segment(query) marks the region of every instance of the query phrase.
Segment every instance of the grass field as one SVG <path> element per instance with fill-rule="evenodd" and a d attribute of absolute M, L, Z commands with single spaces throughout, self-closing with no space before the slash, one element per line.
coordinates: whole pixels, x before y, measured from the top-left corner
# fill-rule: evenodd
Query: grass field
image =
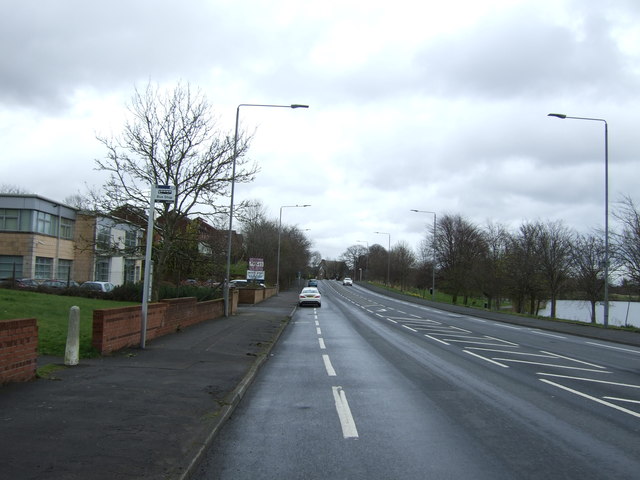
<path fill-rule="evenodd" d="M 39 331 L 38 351 L 40 355 L 64 356 L 66 343 L 69 313 L 71 306 L 78 306 L 80 310 L 80 358 L 96 356 L 97 352 L 91 347 L 92 325 L 93 311 L 97 309 L 112 308 L 137 304 L 133 302 L 124 302 L 46 294 L 27 291 L 4 289 L 0 289 L 0 319 L 36 318 Z"/>

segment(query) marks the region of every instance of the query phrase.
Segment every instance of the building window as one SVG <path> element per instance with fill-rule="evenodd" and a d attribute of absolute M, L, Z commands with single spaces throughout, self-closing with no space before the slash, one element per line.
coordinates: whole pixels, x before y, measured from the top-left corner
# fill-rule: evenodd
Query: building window
<path fill-rule="evenodd" d="M 9 231 L 19 231 L 19 226 L 20 210 L 14 209 L 0 209 L 0 230 Z"/>
<path fill-rule="evenodd" d="M 66 281 L 69 280 L 73 280 L 72 275 L 72 260 L 58 259 L 57 275 L 57 279 Z"/>
<path fill-rule="evenodd" d="M 12 256 L 0 255 L 0 279 L 17 278 L 22 278 L 23 274 L 23 256 Z"/>
<path fill-rule="evenodd" d="M 125 283 L 136 283 L 136 261 L 132 259 L 126 259 L 124 266 L 124 279 Z"/>
<path fill-rule="evenodd" d="M 97 235 L 96 239 L 97 243 L 97 248 L 101 250 L 108 250 L 110 247 L 111 235 L 111 231 L 109 227 L 105 226 L 97 226 Z"/>
<path fill-rule="evenodd" d="M 66 239 L 72 240 L 73 238 L 73 221 L 69 219 L 65 218 L 61 218 L 60 229 L 60 234 L 61 238 Z"/>
<path fill-rule="evenodd" d="M 32 224 L 31 226 L 32 211 L 28 210 L 10 209 L 0 209 L 0 231 L 33 231 Z"/>
<path fill-rule="evenodd" d="M 137 234 L 135 230 L 125 230 L 125 247 L 128 254 L 136 254 L 137 245 Z"/>
<path fill-rule="evenodd" d="M 53 262 L 53 258 L 41 257 L 36 257 L 35 270 L 35 278 L 40 279 L 48 279 L 52 278 Z"/>
<path fill-rule="evenodd" d="M 109 281 L 109 267 L 110 259 L 107 257 L 100 257 L 96 260 L 95 281 L 105 281 L 105 282 Z"/>
<path fill-rule="evenodd" d="M 57 217 L 47 213 L 41 212 L 37 212 L 36 223 L 36 232 L 48 235 L 57 236 L 56 228 L 57 226 Z"/>

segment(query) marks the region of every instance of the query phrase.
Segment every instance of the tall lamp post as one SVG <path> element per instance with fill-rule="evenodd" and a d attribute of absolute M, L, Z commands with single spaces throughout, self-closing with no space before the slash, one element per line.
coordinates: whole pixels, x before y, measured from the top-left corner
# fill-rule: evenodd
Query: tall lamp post
<path fill-rule="evenodd" d="M 604 297 L 604 313 L 603 324 L 606 329 L 608 327 L 609 319 L 609 297 L 608 293 L 609 273 L 609 232 L 608 219 L 609 215 L 608 210 L 608 156 L 608 125 L 606 120 L 600 118 L 580 117 L 568 116 L 564 114 L 554 113 L 549 113 L 548 116 L 563 119 L 572 119 L 581 120 L 602 122 L 604 126 L 605 156 L 605 197 L 604 201 L 605 205 L 605 251 L 604 266 L 605 270 Z"/>
<path fill-rule="evenodd" d="M 411 209 L 412 212 L 433 214 L 433 227 L 432 250 L 432 301 L 435 301 L 435 296 L 436 292 L 435 287 L 435 277 L 436 255 L 436 247 L 435 249 L 436 243 L 436 212 L 413 209 Z"/>
<path fill-rule="evenodd" d="M 297 104 L 283 105 L 259 104 L 239 104 L 236 111 L 235 128 L 233 151 L 232 173 L 230 198 L 229 217 L 228 240 L 226 267 L 226 276 L 224 280 L 224 287 L 223 292 L 225 317 L 230 316 L 229 291 L 230 271 L 231 263 L 232 241 L 232 231 L 234 202 L 235 177 L 237 154 L 238 132 L 240 107 L 258 107 L 281 108 L 289 108 L 293 109 L 300 108 L 309 108 L 308 105 Z"/>
<path fill-rule="evenodd" d="M 391 237 L 390 233 L 384 232 L 380 232 L 376 231 L 375 234 L 388 235 L 388 251 L 387 280 L 387 285 L 390 285 L 390 259 L 391 251 L 390 247 L 391 243 Z"/>
<path fill-rule="evenodd" d="M 304 208 L 312 205 L 307 204 L 302 205 L 286 205 L 280 207 L 280 212 L 278 228 L 278 241 L 277 260 L 276 283 L 276 295 L 278 295 L 280 290 L 279 276 L 280 272 L 280 263 L 281 241 L 281 234 L 282 216 L 282 212 L 283 208 Z"/>

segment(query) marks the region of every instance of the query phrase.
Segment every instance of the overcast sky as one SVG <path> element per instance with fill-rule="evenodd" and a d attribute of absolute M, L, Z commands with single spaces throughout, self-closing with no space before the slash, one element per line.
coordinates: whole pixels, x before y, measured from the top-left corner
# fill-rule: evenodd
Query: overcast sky
<path fill-rule="evenodd" d="M 433 215 L 409 212 L 413 209 L 460 215 L 479 225 L 497 221 L 514 230 L 524 221 L 562 220 L 567 226 L 584 232 L 604 225 L 604 123 L 548 118 L 548 112 L 606 119 L 609 125 L 609 186 L 611 210 L 624 194 L 640 203 L 640 3 L 636 0 L 423 0 L 367 1 L 345 0 L 112 0 L 104 3 L 81 0 L 0 0 L 0 181 L 58 201 L 85 189 L 85 184 L 101 186 L 105 175 L 94 170 L 96 160 L 107 153 L 94 136 L 121 132 L 125 108 L 136 87 L 143 88 L 149 81 L 173 88 L 179 81 L 201 89 L 214 107 L 221 130 L 233 132 L 236 106 L 241 103 L 310 104 L 310 110 L 241 108 L 241 127 L 256 133 L 249 156 L 262 169 L 254 183 L 236 187 L 238 199 L 260 199 L 275 220 L 282 205 L 309 204 L 313 207 L 283 209 L 283 223 L 300 226 L 325 258 L 337 259 L 350 245 L 380 244 L 387 248 L 389 232 L 392 246 L 402 240 L 415 249 L 432 224 Z"/>

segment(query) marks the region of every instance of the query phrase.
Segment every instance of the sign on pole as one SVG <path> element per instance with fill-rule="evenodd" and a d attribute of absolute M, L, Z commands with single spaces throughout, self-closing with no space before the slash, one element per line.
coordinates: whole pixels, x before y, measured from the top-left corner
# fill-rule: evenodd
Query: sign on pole
<path fill-rule="evenodd" d="M 264 260 L 261 258 L 250 258 L 249 261 L 249 270 L 255 271 L 264 270 Z"/>
<path fill-rule="evenodd" d="M 247 280 L 257 280 L 264 281 L 264 271 L 247 270 Z"/>
<path fill-rule="evenodd" d="M 160 185 L 156 185 L 156 196 L 155 201 L 165 203 L 175 203 L 175 186 Z"/>
<path fill-rule="evenodd" d="M 264 281 L 264 262 L 263 258 L 250 258 L 248 266 L 249 266 L 249 270 L 247 272 L 247 280 L 259 280 Z"/>
<path fill-rule="evenodd" d="M 148 310 L 148 301 L 151 289 L 150 280 L 152 267 L 151 262 L 152 245 L 154 228 L 155 202 L 170 203 L 175 203 L 175 186 L 152 185 L 151 188 L 149 201 L 148 222 L 146 234 L 146 240 L 145 263 L 143 283 L 143 295 L 141 309 L 141 320 L 140 347 L 144 350 L 146 343 L 146 337 Z"/>

